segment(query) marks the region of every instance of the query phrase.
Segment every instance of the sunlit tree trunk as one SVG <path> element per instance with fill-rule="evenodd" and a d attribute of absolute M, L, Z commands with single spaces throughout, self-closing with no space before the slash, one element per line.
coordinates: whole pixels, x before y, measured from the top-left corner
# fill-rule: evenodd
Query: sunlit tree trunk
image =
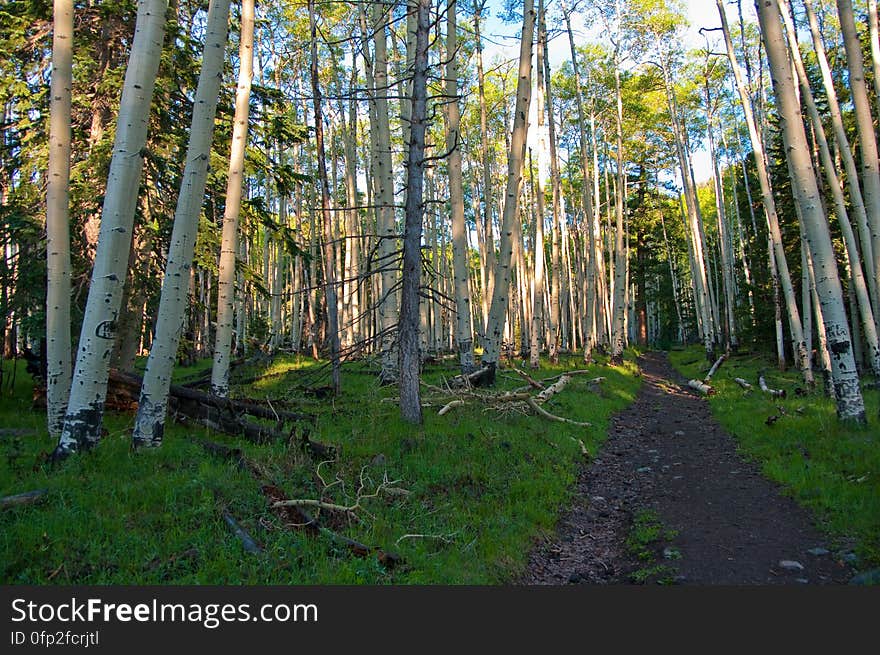
<path fill-rule="evenodd" d="M 132 437 L 135 447 L 159 447 L 162 442 L 172 373 L 176 359 L 186 308 L 188 285 L 205 188 L 227 37 L 230 0 L 211 0 L 208 11 L 204 53 L 193 108 L 192 121 L 181 186 L 178 198 L 157 318 L 156 331 L 145 370 Z"/>
<path fill-rule="evenodd" d="M 880 215 L 869 219 L 869 212 L 875 209 L 867 205 L 860 184 L 860 177 L 845 125 L 843 115 L 838 98 L 831 68 L 829 64 L 817 17 L 813 9 L 812 0 L 802 0 L 808 20 L 817 63 L 821 74 L 835 143 L 844 167 L 849 194 L 850 214 L 854 217 L 862 250 L 862 258 L 873 307 L 875 312 L 880 311 L 880 291 L 874 259 L 869 255 L 874 249 L 872 242 L 871 225 L 880 220 Z"/>
<path fill-rule="evenodd" d="M 515 221 L 520 220 L 518 212 L 527 137 L 527 120 L 530 102 L 532 70 L 531 64 L 535 21 L 535 12 L 532 0 L 524 0 L 523 15 L 515 109 L 508 162 L 508 171 L 501 228 L 499 259 L 497 265 L 486 337 L 486 343 L 482 361 L 483 366 L 494 370 L 498 366 L 506 320 L 511 272 L 512 241 Z"/>
<path fill-rule="evenodd" d="M 805 383 L 812 386 L 814 382 L 803 335 L 802 323 L 783 246 L 774 197 L 767 168 L 767 160 L 762 139 L 758 131 L 748 92 L 743 82 L 731 39 L 726 16 L 722 0 L 716 0 L 723 31 L 729 61 L 740 97 L 755 157 L 765 214 L 773 247 L 776 266 L 788 316 L 794 356 Z"/>
<path fill-rule="evenodd" d="M 791 179 L 796 201 L 800 206 L 813 263 L 824 272 L 816 280 L 829 348 L 834 355 L 832 369 L 838 417 L 842 420 L 866 423 L 865 410 L 854 359 L 844 300 L 833 247 L 821 205 L 799 103 L 780 23 L 779 9 L 776 0 L 757 0 L 756 6 L 776 97 L 787 157 L 793 174 Z"/>
<path fill-rule="evenodd" d="M 861 44 L 856 28 L 852 0 L 837 0 L 838 13 L 846 54 L 849 86 L 851 90 L 855 121 L 860 145 L 861 178 L 871 237 L 870 247 L 865 244 L 862 258 L 871 260 L 873 265 L 870 270 L 875 277 L 880 271 L 880 156 L 878 152 L 877 138 L 868 97 L 863 56 Z M 875 287 L 874 300 L 880 306 L 880 298 Z"/>
<path fill-rule="evenodd" d="M 135 208 L 145 152 L 149 112 L 162 48 L 168 0 L 140 0 L 131 52 L 123 86 L 114 145 L 102 211 L 102 218 L 99 241 L 79 343 L 78 352 L 63 429 L 53 456 L 57 459 L 97 444 L 100 436 L 109 370 L 109 365 L 128 262 Z"/>
<path fill-rule="evenodd" d="M 236 262 L 236 254 L 239 248 L 239 219 L 243 187 L 244 161 L 248 137 L 249 103 L 253 73 L 254 0 L 242 0 L 242 7 L 239 56 L 240 65 L 236 93 L 231 146 L 227 180 L 219 270 L 216 330 L 211 383 L 212 393 L 225 398 L 229 390 L 229 368 L 230 364 L 234 314 Z"/>
<path fill-rule="evenodd" d="M 787 0 L 777 0 L 786 26 L 789 49 L 801 89 L 801 96 L 806 107 L 820 155 L 821 167 L 825 174 L 828 188 L 834 200 L 835 210 L 844 240 L 847 256 L 851 264 L 851 278 L 857 302 L 865 340 L 869 350 L 868 358 L 874 377 L 880 379 L 880 347 L 874 315 L 868 289 L 862 269 L 856 238 L 849 220 L 847 206 L 827 140 L 821 116 L 815 101 L 797 43 L 795 27 L 790 15 Z"/>
<path fill-rule="evenodd" d="M 456 340 L 462 373 L 466 374 L 474 369 L 473 341 L 470 322 L 471 308 L 468 268 L 468 250 L 465 215 L 462 167 L 462 143 L 460 133 L 460 118 L 458 84 L 459 73 L 458 68 L 457 5 L 456 0 L 451 0 L 447 6 L 446 117 L 447 121 L 446 142 L 448 155 L 449 193 L 451 216 L 454 291 L 456 314 Z"/>
<path fill-rule="evenodd" d="M 71 375 L 70 278 L 69 185 L 70 171 L 72 70 L 74 26 L 73 0 L 54 0 L 52 63 L 50 91 L 50 119 L 48 165 L 46 184 L 46 247 L 47 269 L 46 320 L 46 364 L 47 423 L 50 437 L 57 440 L 62 432 L 70 389 Z"/>

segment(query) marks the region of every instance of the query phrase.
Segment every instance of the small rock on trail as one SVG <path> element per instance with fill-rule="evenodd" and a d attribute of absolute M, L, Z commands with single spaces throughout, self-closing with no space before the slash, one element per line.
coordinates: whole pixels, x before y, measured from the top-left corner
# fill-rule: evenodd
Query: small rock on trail
<path fill-rule="evenodd" d="M 815 546 L 824 541 L 807 511 L 779 492 L 779 487 L 762 476 L 758 469 L 738 456 L 734 439 L 714 420 L 706 400 L 687 389 L 685 380 L 672 369 L 664 353 L 652 352 L 638 359 L 644 384 L 636 401 L 612 419 L 608 438 L 593 464 L 580 470 L 574 505 L 561 516 L 556 537 L 532 551 L 527 569 L 518 582 L 525 584 L 628 584 L 641 577 L 632 574 L 658 564 L 668 569 L 663 582 L 690 585 L 838 584 L 847 582 L 853 573 L 848 563 Z M 649 564 L 630 555 L 625 543 L 636 514 L 646 509 L 658 515 L 668 538 L 656 544 L 656 560 Z M 663 558 L 664 550 L 677 553 L 675 559 Z"/>

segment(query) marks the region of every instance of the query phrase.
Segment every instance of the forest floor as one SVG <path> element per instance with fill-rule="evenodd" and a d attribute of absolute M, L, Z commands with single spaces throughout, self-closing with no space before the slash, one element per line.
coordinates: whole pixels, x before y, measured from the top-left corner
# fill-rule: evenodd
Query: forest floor
<path fill-rule="evenodd" d="M 596 457 L 581 469 L 573 505 L 561 518 L 556 535 L 534 549 L 520 584 L 621 584 L 644 583 L 707 585 L 832 584 L 848 582 L 853 575 L 853 556 L 817 527 L 812 514 L 765 477 L 756 464 L 741 457 L 735 439 L 718 424 L 707 400 L 692 393 L 664 353 L 650 352 L 639 358 L 643 384 L 636 401 L 612 418 L 609 436 Z"/>

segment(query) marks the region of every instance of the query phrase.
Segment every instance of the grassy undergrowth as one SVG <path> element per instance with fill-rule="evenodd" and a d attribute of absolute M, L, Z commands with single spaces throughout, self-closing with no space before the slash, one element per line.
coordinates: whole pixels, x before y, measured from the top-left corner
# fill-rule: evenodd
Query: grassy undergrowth
<path fill-rule="evenodd" d="M 760 464 L 765 475 L 782 485 L 783 489 L 801 504 L 812 510 L 822 528 L 835 540 L 837 548 L 855 548 L 862 567 L 880 565 L 880 434 L 878 412 L 880 391 L 864 391 L 869 426 L 865 428 L 843 424 L 836 419 L 834 402 L 817 391 L 808 395 L 800 395 L 803 385 L 798 371 L 779 372 L 768 358 L 751 354 L 730 357 L 711 380 L 718 393 L 709 399 L 713 413 L 726 430 L 736 437 L 741 453 Z M 709 367 L 701 347 L 670 352 L 670 361 L 687 378 L 703 378 Z M 786 399 L 772 398 L 758 388 L 758 375 L 763 370 L 769 387 L 786 391 Z M 754 390 L 744 391 L 734 380 L 738 376 L 754 384 Z"/>
<path fill-rule="evenodd" d="M 552 530 L 562 504 L 568 499 L 582 455 L 574 436 L 594 455 L 606 435 L 609 417 L 634 399 L 640 383 L 631 357 L 623 367 L 591 366 L 592 375 L 576 376 L 566 389 L 545 405 L 551 413 L 592 424 L 590 428 L 565 425 L 515 411 L 503 413 L 473 403 L 438 417 L 439 404 L 425 409 L 425 424 L 414 428 L 399 421 L 394 388 L 380 388 L 368 364 L 354 362 L 343 369 L 343 395 L 338 398 L 320 398 L 321 387 L 327 384 L 326 369 L 305 358 L 289 356 L 240 374 L 264 376 L 232 392 L 317 415 L 310 438 L 338 448 L 337 460 L 319 465 L 300 450 L 298 442 L 255 445 L 197 427 L 168 423 L 163 447 L 155 451 L 132 453 L 128 447 L 133 414 L 107 414 L 106 433 L 99 447 L 51 469 L 40 458 L 54 447 L 45 430 L 45 413 L 31 410 L 31 384 L 21 365 L 14 390 L 4 389 L 0 399 L 0 496 L 46 488 L 49 494 L 40 504 L 0 511 L 0 579 L 3 583 L 56 584 L 493 584 L 512 579 L 523 567 L 534 540 Z M 194 437 L 241 447 L 263 478 L 272 481 L 289 498 L 316 498 L 347 505 L 374 491 L 386 476 L 410 493 L 363 499 L 357 520 L 323 515 L 322 519 L 343 535 L 400 554 L 403 563 L 386 569 L 375 556 L 359 559 L 324 537 L 284 525 L 269 507 L 258 480 L 249 472 L 204 452 Z M 226 510 L 263 546 L 263 553 L 248 555 L 223 519 Z M 425 379 L 434 385 L 456 374 L 452 362 L 426 368 Z M 532 373 L 539 380 L 583 366 L 574 358 Z M 522 387 L 520 378 L 502 369 L 498 389 Z M 586 382 L 593 374 L 607 379 L 594 390 Z M 193 372 L 184 370 L 176 374 L 180 380 Z"/>

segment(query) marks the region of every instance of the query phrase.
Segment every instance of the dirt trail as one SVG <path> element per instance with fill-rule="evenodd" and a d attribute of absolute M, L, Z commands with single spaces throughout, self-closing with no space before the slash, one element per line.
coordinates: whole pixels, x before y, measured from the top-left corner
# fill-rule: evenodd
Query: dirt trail
<path fill-rule="evenodd" d="M 613 419 L 609 437 L 595 460 L 580 473 L 574 507 L 561 518 L 555 538 L 533 550 L 522 584 L 631 584 L 634 572 L 662 564 L 663 571 L 647 580 L 699 585 L 833 584 L 847 582 L 853 571 L 829 551 L 829 539 L 817 530 L 809 514 L 736 453 L 734 439 L 713 419 L 707 402 L 688 390 L 663 353 L 648 353 L 639 360 L 644 385 L 636 401 Z M 656 513 L 665 528 L 674 530 L 676 535 L 655 545 L 655 562 L 638 561 L 624 545 L 634 519 L 643 509 Z"/>

